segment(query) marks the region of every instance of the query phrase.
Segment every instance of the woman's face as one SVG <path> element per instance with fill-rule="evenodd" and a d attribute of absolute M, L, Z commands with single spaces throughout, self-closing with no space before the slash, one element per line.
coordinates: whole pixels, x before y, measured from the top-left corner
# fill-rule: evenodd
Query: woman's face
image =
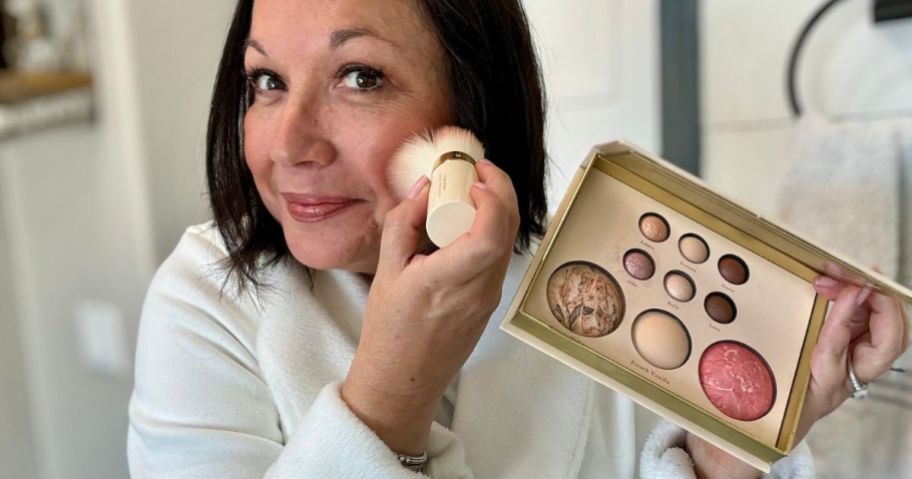
<path fill-rule="evenodd" d="M 281 224 L 292 255 L 302 264 L 319 269 L 337 268 L 373 274 L 378 260 L 381 228 L 384 215 L 398 202 L 387 183 L 387 164 L 399 145 L 411 134 L 452 121 L 444 53 L 431 24 L 414 0 L 255 0 L 249 41 L 245 51 L 245 67 L 254 97 L 245 118 L 245 156 L 259 193 L 269 211 Z"/>

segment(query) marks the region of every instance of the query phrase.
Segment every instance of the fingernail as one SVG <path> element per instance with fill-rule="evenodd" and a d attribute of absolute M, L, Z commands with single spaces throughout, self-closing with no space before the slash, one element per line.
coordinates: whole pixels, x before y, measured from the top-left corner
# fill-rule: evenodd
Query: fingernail
<path fill-rule="evenodd" d="M 837 264 L 833 262 L 829 262 L 825 265 L 824 270 L 831 276 L 836 276 L 842 278 L 846 276 L 844 270 Z"/>
<path fill-rule="evenodd" d="M 485 158 L 480 161 L 480 162 L 488 165 L 493 165 L 495 164 L 486 158 Z"/>
<path fill-rule="evenodd" d="M 422 175 L 413 185 L 409 190 L 406 196 L 410 199 L 413 199 L 417 197 L 425 185 L 429 180 L 426 175 Z"/>
<path fill-rule="evenodd" d="M 835 287 L 840 283 L 836 280 L 827 276 L 818 276 L 814 281 L 814 286 L 822 288 L 830 288 Z"/>
<path fill-rule="evenodd" d="M 488 190 L 488 186 L 483 183 L 479 181 L 474 183 L 474 186 L 480 189 L 484 190 Z"/>
<path fill-rule="evenodd" d="M 872 289 L 870 285 L 866 285 L 859 293 L 856 298 L 855 305 L 860 306 L 867 300 L 871 293 Z"/>

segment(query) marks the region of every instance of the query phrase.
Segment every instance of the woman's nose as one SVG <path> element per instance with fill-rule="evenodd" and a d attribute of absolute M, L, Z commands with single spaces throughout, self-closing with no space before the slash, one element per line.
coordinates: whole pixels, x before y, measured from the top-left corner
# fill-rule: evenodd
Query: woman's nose
<path fill-rule="evenodd" d="M 324 134 L 319 116 L 319 107 L 299 101 L 287 103 L 280 114 L 272 140 L 270 152 L 271 159 L 275 162 L 291 166 L 299 166 L 310 165 L 316 167 L 325 166 L 335 161 L 336 151 L 332 144 Z"/>

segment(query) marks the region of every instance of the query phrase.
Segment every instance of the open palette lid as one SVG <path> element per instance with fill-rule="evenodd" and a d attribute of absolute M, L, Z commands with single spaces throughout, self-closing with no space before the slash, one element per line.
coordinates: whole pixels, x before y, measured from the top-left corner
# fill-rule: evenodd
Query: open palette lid
<path fill-rule="evenodd" d="M 617 141 L 595 146 L 590 156 L 580 167 L 584 170 L 598 155 L 645 178 L 673 194 L 685 198 L 695 206 L 714 216 L 723 219 L 749 237 L 764 242 L 819 273 L 850 282 L 860 286 L 869 286 L 873 289 L 899 298 L 912 305 L 912 291 L 877 272 L 859 265 L 853 261 L 804 239 L 796 233 L 757 214 L 716 192 L 699 178 L 660 158 L 655 157 L 626 141 Z"/>
<path fill-rule="evenodd" d="M 794 444 L 794 435 L 809 380 L 809 351 L 816 342 L 826 309 L 826 299 L 817 295 L 808 324 L 795 377 L 778 440 L 774 445 L 733 427 L 705 412 L 682 404 L 687 402 L 638 377 L 623 366 L 587 348 L 584 344 L 549 326 L 533 311 L 542 309 L 531 305 L 540 301 L 531 291 L 539 287 L 545 264 L 563 260 L 553 259 L 555 244 L 560 244 L 561 231 L 585 184 L 592 181 L 593 171 L 623 170 L 675 204 L 685 206 L 691 216 L 719 219 L 712 223 L 723 224 L 728 239 L 746 247 L 775 252 L 780 261 L 792 264 L 792 273 L 811 283 L 816 274 L 827 274 L 898 297 L 912 303 L 912 292 L 875 271 L 871 271 L 817 245 L 743 207 L 713 190 L 698 178 L 626 142 L 617 141 L 596 146 L 577 171 L 521 283 L 501 327 L 505 331 L 588 376 L 632 398 L 645 407 L 680 424 L 733 455 L 762 470 L 769 471 L 771 463 L 788 454 Z"/>

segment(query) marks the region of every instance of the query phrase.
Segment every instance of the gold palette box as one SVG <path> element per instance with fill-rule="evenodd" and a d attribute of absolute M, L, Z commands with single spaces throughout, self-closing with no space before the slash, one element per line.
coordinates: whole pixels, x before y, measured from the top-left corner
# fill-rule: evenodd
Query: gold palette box
<path fill-rule="evenodd" d="M 892 281 L 825 250 L 732 202 L 684 171 L 623 141 L 596 146 L 577 172 L 519 288 L 501 328 L 511 334 L 760 469 L 768 472 L 771 464 L 791 451 L 810 377 L 810 355 L 827 312 L 828 300 L 816 294 L 812 282 L 819 273 L 825 273 L 912 301 L 912 293 Z"/>

